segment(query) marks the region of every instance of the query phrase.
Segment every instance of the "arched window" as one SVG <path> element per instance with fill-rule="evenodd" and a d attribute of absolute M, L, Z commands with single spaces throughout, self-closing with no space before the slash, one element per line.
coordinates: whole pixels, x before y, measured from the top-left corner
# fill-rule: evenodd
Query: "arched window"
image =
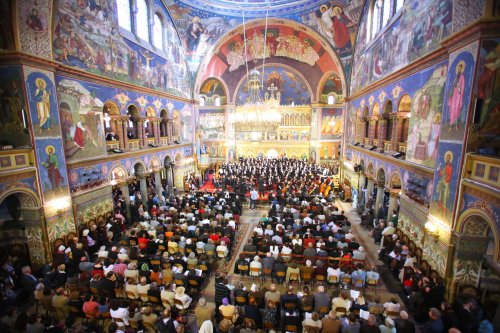
<path fill-rule="evenodd" d="M 153 36 L 153 45 L 158 49 L 163 50 L 164 48 L 163 35 L 163 23 L 159 15 L 155 13 L 154 17 Z"/>
<path fill-rule="evenodd" d="M 205 98 L 204 97 L 200 97 L 199 105 L 201 106 L 205 106 Z"/>
<path fill-rule="evenodd" d="M 395 12 L 399 11 L 403 6 L 404 2 L 404 0 L 396 0 Z"/>
<path fill-rule="evenodd" d="M 385 0 L 383 1 L 382 14 L 383 12 L 382 21 L 382 27 L 386 26 L 387 22 L 388 22 L 392 15 L 391 10 L 391 1 L 387 0 Z"/>
<path fill-rule="evenodd" d="M 372 19 L 371 36 L 372 38 L 376 35 L 379 30 L 380 26 L 380 10 L 379 1 L 375 1 L 373 6 Z"/>
<path fill-rule="evenodd" d="M 220 106 L 221 104 L 221 102 L 220 97 L 216 97 L 215 100 L 215 106 Z"/>
<path fill-rule="evenodd" d="M 148 6 L 146 2 L 146 0 L 137 0 L 136 24 L 136 32 L 138 36 L 139 37 L 145 41 L 148 42 L 150 41 L 149 36 L 148 9 Z"/>
<path fill-rule="evenodd" d="M 333 95 L 329 95 L 328 98 L 328 104 L 331 105 L 335 104 L 335 97 Z"/>
<path fill-rule="evenodd" d="M 117 0 L 118 20 L 119 26 L 128 31 L 132 31 L 131 11 L 130 0 Z"/>

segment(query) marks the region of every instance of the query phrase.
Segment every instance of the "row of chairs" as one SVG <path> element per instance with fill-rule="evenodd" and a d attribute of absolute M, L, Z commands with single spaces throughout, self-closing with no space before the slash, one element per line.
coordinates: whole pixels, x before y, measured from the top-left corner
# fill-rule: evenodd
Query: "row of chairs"
<path fill-rule="evenodd" d="M 338 263 L 340 268 L 349 267 L 353 268 L 360 264 L 365 265 L 365 260 L 355 259 L 351 258 L 333 257 L 325 257 L 321 256 L 311 257 L 305 257 L 304 255 L 294 254 L 283 254 L 279 253 L 278 257 L 282 258 L 285 263 L 293 261 L 299 264 L 304 264 L 306 260 L 310 260 L 327 262 L 330 264 Z M 262 258 L 266 257 L 267 253 L 261 252 L 245 252 L 245 251 L 241 253 L 248 257 L 252 258 L 257 255 Z"/>

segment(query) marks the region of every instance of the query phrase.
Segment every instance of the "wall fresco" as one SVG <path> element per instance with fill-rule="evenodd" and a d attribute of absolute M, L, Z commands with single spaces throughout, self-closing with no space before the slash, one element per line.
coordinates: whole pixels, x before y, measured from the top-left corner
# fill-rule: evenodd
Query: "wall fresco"
<path fill-rule="evenodd" d="M 280 103 L 282 105 L 306 105 L 311 103 L 311 98 L 307 84 L 296 72 L 278 65 L 270 65 L 265 67 L 265 71 L 263 77 L 264 86 L 262 90 L 261 98 L 265 98 L 265 93 L 271 93 L 271 89 L 275 89 L 274 93 L 280 92 L 281 96 Z M 235 104 L 240 105 L 244 104 L 245 100 L 249 97 L 250 93 L 244 81 L 240 86 L 235 98 Z M 274 88 L 270 87 L 274 84 Z"/>
<path fill-rule="evenodd" d="M 330 95 L 334 96 L 334 103 L 342 103 L 344 100 L 342 82 L 341 78 L 335 73 L 334 73 L 329 76 L 325 82 L 321 91 L 320 100 L 321 103 L 328 104 L 328 98 Z"/>
<path fill-rule="evenodd" d="M 439 42 L 448 36 L 452 30 L 452 0 L 421 0 L 419 1 L 406 1 L 401 11 L 401 16 L 396 15 L 394 21 L 390 22 L 390 26 L 374 41 L 367 42 L 367 32 L 368 6 L 365 6 L 356 43 L 356 50 L 354 56 L 354 71 L 351 78 L 351 92 L 355 92 L 375 81 L 399 69 L 439 47 Z M 393 54 L 393 57 L 383 57 L 384 54 Z"/>
<path fill-rule="evenodd" d="M 321 116 L 321 139 L 323 140 L 340 139 L 343 129 L 344 119 L 343 114 L 343 110 L 340 108 L 323 108 Z"/>
<path fill-rule="evenodd" d="M 40 0 L 36 1 L 28 0 L 21 0 L 18 4 L 18 23 L 19 30 L 18 30 L 20 45 L 22 51 L 34 54 L 38 56 L 51 59 L 50 30 L 53 0 Z"/>
<path fill-rule="evenodd" d="M 466 125 L 468 117 L 471 98 L 472 85 L 475 62 L 475 54 L 477 54 L 478 43 L 474 43 L 469 46 L 467 51 L 461 50 L 450 55 L 447 84 L 443 112 L 441 131 L 441 139 L 446 140 L 456 140 L 461 142 L 464 138 Z"/>
<path fill-rule="evenodd" d="M 181 97 L 190 97 L 189 72 L 180 47 L 177 36 L 171 22 L 167 20 L 165 29 L 170 32 L 165 51 L 154 53 L 152 48 L 148 49 L 138 46 L 138 42 L 132 34 L 125 34 L 130 37 L 122 37 L 122 32 L 118 26 L 116 6 L 114 0 L 102 0 L 98 6 L 87 1 L 61 0 L 57 9 L 53 34 L 53 53 L 54 59 L 65 64 L 81 68 L 89 72 L 140 85 L 168 92 Z M 164 17 L 169 17 L 168 12 L 163 10 Z"/>
<path fill-rule="evenodd" d="M 476 126 L 471 126 L 469 130 L 468 151 L 478 151 L 478 149 L 485 146 L 500 135 L 500 129 L 498 125 L 500 121 L 500 43 L 500 39 L 496 39 L 487 39 L 482 41 L 479 56 L 477 70 L 477 83 L 475 88 L 475 92 L 478 103 L 476 105 L 477 108 L 475 112 L 479 114 L 474 115 L 476 122 Z M 494 152 L 490 150 L 486 153 L 493 154 Z"/>
<path fill-rule="evenodd" d="M 199 115 L 198 124 L 200 128 L 203 140 L 221 140 L 225 139 L 225 110 L 199 110 Z"/>
<path fill-rule="evenodd" d="M 11 66 L 7 67 L 0 67 L 0 75 L 2 78 L 0 85 L 0 97 L 1 101 L 0 116 L 0 145 L 11 145 L 16 148 L 31 145 L 29 130 L 28 116 L 25 108 L 25 104 L 22 86 L 23 82 L 21 70 L 19 66 Z"/>
<path fill-rule="evenodd" d="M 203 83 L 199 91 L 200 97 L 204 99 L 204 106 L 216 106 L 216 98 L 219 98 L 219 105 L 225 105 L 227 102 L 227 98 L 222 83 L 216 79 L 210 78 Z"/>

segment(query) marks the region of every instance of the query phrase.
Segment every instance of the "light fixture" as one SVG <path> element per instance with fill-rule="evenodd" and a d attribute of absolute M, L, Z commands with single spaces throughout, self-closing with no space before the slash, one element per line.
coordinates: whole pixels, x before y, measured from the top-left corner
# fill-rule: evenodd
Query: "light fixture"
<path fill-rule="evenodd" d="M 55 199 L 50 202 L 49 205 L 53 207 L 58 215 L 62 215 L 65 211 L 70 205 L 69 200 L 68 198 L 57 198 L 59 199 Z"/>
<path fill-rule="evenodd" d="M 439 233 L 436 226 L 431 222 L 429 220 L 425 225 L 425 229 L 427 234 L 436 241 L 439 239 Z"/>

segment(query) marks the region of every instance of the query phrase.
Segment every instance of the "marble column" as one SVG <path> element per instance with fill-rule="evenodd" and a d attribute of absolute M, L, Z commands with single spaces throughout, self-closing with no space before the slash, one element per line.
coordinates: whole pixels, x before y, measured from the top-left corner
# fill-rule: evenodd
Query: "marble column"
<path fill-rule="evenodd" d="M 366 201 L 368 201 L 368 198 L 372 195 L 374 187 L 374 180 L 372 178 L 368 178 L 367 190 L 367 194 Z M 370 208 L 369 206 L 368 208 Z"/>
<path fill-rule="evenodd" d="M 173 168 L 174 167 L 170 166 L 166 169 L 167 173 L 167 184 L 168 190 L 167 190 L 169 195 L 172 195 L 173 193 Z"/>
<path fill-rule="evenodd" d="M 137 131 L 137 133 L 139 141 L 139 146 L 140 148 L 144 148 L 145 147 L 144 128 L 144 122 L 141 118 L 135 125 L 136 126 L 138 126 Z"/>
<path fill-rule="evenodd" d="M 398 146 L 400 142 L 406 141 L 406 138 L 401 138 L 403 125 L 404 118 L 402 117 L 397 117 L 396 116 L 395 121 L 393 121 L 392 142 L 392 147 L 395 152 L 399 151 Z"/>
<path fill-rule="evenodd" d="M 124 119 L 122 119 L 123 136 L 119 139 L 123 140 L 124 149 L 128 149 L 128 121 L 125 117 Z"/>
<path fill-rule="evenodd" d="M 384 147 L 384 142 L 386 134 L 387 126 L 387 120 L 383 119 L 378 120 L 379 124 L 378 138 L 379 142 L 378 147 L 379 149 L 383 149 Z"/>
<path fill-rule="evenodd" d="M 118 135 L 119 147 L 121 150 L 125 149 L 125 145 L 126 133 L 124 133 L 123 128 L 123 121 L 120 119 L 111 120 L 113 121 L 111 122 L 115 124 L 116 131 L 116 135 Z"/>
<path fill-rule="evenodd" d="M 156 145 L 159 145 L 160 143 L 161 132 L 160 131 L 160 120 L 154 120 L 153 126 L 154 130 L 154 134 L 155 140 Z"/>
<path fill-rule="evenodd" d="M 387 222 L 390 222 L 392 218 L 393 212 L 393 210 L 397 210 L 398 206 L 398 197 L 399 193 L 397 192 L 390 192 L 389 205 L 388 207 Z"/>
<path fill-rule="evenodd" d="M 173 121 L 169 119 L 167 125 L 167 131 L 168 141 L 168 145 L 171 145 L 173 141 L 172 137 L 173 135 L 173 128 L 172 130 Z"/>
<path fill-rule="evenodd" d="M 377 192 L 375 204 L 375 214 L 378 214 L 380 204 L 383 204 L 384 194 L 385 189 L 384 186 L 377 186 Z"/>
<path fill-rule="evenodd" d="M 147 204 L 148 198 L 147 184 L 146 179 L 146 175 L 144 174 L 140 175 L 135 175 L 139 178 L 141 197 L 142 195 L 142 200 L 143 206 L 145 210 L 148 210 L 149 208 Z"/>
<path fill-rule="evenodd" d="M 159 171 L 155 171 L 154 173 L 155 183 L 155 190 L 158 197 L 158 198 L 162 199 L 162 191 L 161 176 Z"/>
<path fill-rule="evenodd" d="M 132 218 L 130 204 L 130 196 L 128 184 L 126 182 L 121 184 L 120 185 L 120 190 L 122 191 L 122 195 L 124 196 L 126 204 L 126 215 L 127 221 L 132 222 L 131 219 Z"/>

